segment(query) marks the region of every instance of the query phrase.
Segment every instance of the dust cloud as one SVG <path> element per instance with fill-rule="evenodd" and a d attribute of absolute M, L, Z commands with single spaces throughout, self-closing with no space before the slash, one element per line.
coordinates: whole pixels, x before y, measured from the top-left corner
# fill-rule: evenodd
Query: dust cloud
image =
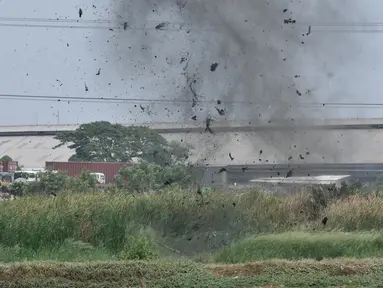
<path fill-rule="evenodd" d="M 330 81 L 338 62 L 337 56 L 341 52 L 345 58 L 352 53 L 352 49 L 344 49 L 352 44 L 351 36 L 327 35 L 325 40 L 332 45 L 323 46 L 324 39 L 312 35 L 308 25 L 299 25 L 299 19 L 314 21 L 340 20 L 348 14 L 341 9 L 342 1 L 301 1 L 227 0 L 213 1 L 191 0 L 125 0 L 117 5 L 117 19 L 128 19 L 127 28 L 116 40 L 116 55 L 119 59 L 118 69 L 123 76 L 130 75 L 131 87 L 139 85 L 142 97 L 174 100 L 174 103 L 152 104 L 148 109 L 154 115 L 159 115 L 164 122 L 169 121 L 189 122 L 194 120 L 202 122 L 210 116 L 214 123 L 232 122 L 255 125 L 262 123 L 287 122 L 294 126 L 294 120 L 331 117 L 326 109 L 306 107 L 304 103 L 324 101 L 335 95 L 325 95 L 323 87 Z M 198 143 L 198 161 L 213 163 L 220 151 L 236 151 L 235 143 L 247 143 L 247 152 L 241 151 L 246 156 L 237 158 L 238 162 L 245 158 L 250 162 L 259 161 L 259 150 L 268 148 L 262 158 L 284 163 L 291 160 L 290 152 L 295 146 L 304 149 L 295 153 L 314 156 L 327 162 L 336 162 L 337 152 L 343 144 L 333 140 L 327 143 L 320 133 L 288 131 L 249 133 L 238 135 L 208 135 Z M 308 162 L 311 157 L 294 157 L 294 161 Z"/>

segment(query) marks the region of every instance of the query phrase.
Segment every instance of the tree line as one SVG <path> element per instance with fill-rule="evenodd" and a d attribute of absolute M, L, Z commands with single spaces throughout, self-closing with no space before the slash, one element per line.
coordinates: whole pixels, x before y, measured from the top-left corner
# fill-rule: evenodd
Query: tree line
<path fill-rule="evenodd" d="M 115 177 L 114 188 L 135 192 L 142 192 L 159 189 L 169 186 L 175 185 L 186 187 L 192 183 L 191 166 L 189 162 L 190 147 L 173 141 L 169 142 L 161 135 L 154 130 L 147 127 L 131 126 L 126 126 L 105 121 L 99 121 L 80 125 L 75 131 L 61 132 L 54 137 L 60 142 L 53 149 L 66 146 L 75 152 L 67 161 L 74 162 L 115 162 L 134 163 L 134 165 L 122 168 Z M 54 193 L 64 189 L 80 191 L 92 189 L 96 186 L 84 172 L 75 182 L 61 173 L 46 173 L 40 177 L 39 183 L 31 184 L 19 183 L 13 185 L 17 195 L 35 193 Z"/>

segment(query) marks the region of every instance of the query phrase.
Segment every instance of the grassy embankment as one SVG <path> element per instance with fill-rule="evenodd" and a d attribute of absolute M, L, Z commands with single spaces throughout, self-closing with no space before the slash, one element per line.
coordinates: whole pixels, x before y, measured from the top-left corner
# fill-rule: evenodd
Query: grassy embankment
<path fill-rule="evenodd" d="M 187 287 L 250 287 L 269 284 L 282 285 L 289 287 L 305 286 L 310 283 L 323 283 L 323 287 L 341 285 L 368 286 L 372 283 L 383 283 L 383 271 L 378 265 L 382 260 L 341 260 L 321 260 L 328 258 L 346 257 L 353 258 L 381 257 L 383 253 L 383 236 L 380 232 L 383 222 L 383 198 L 354 196 L 339 200 L 324 199 L 315 195 L 298 195 L 286 197 L 266 196 L 255 191 L 245 194 L 212 193 L 201 199 L 198 195 L 175 191 L 146 196 L 87 194 L 63 195 L 55 198 L 27 197 L 0 204 L 0 262 L 7 262 L 37 260 L 73 261 L 78 263 L 69 264 L 46 262 L 35 263 L 9 264 L 0 267 L 0 281 L 5 281 L 0 287 L 51 287 L 59 282 L 65 287 L 88 287 L 91 282 L 98 287 L 112 279 L 116 287 L 139 286 L 137 273 L 143 273 L 147 287 L 179 287 L 176 281 L 185 281 Z M 265 261 L 247 266 L 215 266 L 185 262 L 165 262 L 158 260 L 151 262 L 118 262 L 133 259 L 157 259 L 193 259 L 214 263 L 246 263 L 252 261 Z M 295 260 L 311 258 L 314 262 L 297 262 L 284 264 L 279 261 L 266 261 L 274 258 Z M 116 262 L 97 263 L 79 261 L 112 260 Z M 20 282 L 15 282 L 15 273 L 23 273 Z M 43 278 L 47 286 L 35 286 Z M 329 217 L 325 226 L 320 222 L 324 216 Z M 165 278 L 167 272 L 173 275 Z"/>
<path fill-rule="evenodd" d="M 64 262 L 27 262 L 19 264 L 0 265 L 0 287 L 30 288 L 40 287 L 49 288 L 54 287 L 69 288 L 108 287 L 112 288 L 131 287 L 161 287 L 165 288 L 180 287 L 214 287 L 225 288 L 250 287 L 379 287 L 383 281 L 383 260 L 375 260 L 371 259 L 357 260 L 338 259 L 321 261 L 307 260 L 290 262 L 281 260 L 259 262 L 248 264 L 226 265 L 218 265 L 214 264 L 206 265 L 183 261 L 166 261 L 96 262 L 70 263 Z"/>

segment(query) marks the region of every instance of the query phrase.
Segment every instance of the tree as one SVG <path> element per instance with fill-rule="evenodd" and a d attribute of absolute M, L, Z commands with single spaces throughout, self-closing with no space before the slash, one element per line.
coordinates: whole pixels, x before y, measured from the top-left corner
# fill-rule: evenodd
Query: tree
<path fill-rule="evenodd" d="M 0 161 L 13 161 L 11 157 L 7 155 L 4 155 L 4 156 L 0 158 Z"/>
<path fill-rule="evenodd" d="M 131 167 L 123 167 L 116 176 L 116 181 L 117 187 L 128 190 L 132 192 L 148 192 L 164 188 L 170 186 L 175 185 L 183 187 L 186 187 L 192 183 L 192 177 L 191 168 L 185 165 L 163 166 L 142 161 L 138 164 Z"/>
<path fill-rule="evenodd" d="M 71 149 L 75 149 L 75 153 L 68 161 L 105 162 L 132 162 L 136 159 L 143 160 L 161 165 L 171 165 L 184 162 L 188 159 L 189 153 L 188 147 L 183 147 L 174 142 L 170 143 L 157 132 L 147 127 L 125 126 L 118 124 L 114 124 L 104 121 L 100 121 L 82 125 L 74 131 L 60 133 L 54 137 L 61 143 L 53 148 L 54 149 L 66 145 Z"/>

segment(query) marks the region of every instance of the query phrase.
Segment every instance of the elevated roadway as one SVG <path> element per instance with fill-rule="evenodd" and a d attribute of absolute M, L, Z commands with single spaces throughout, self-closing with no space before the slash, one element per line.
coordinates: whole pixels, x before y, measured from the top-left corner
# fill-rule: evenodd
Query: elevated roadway
<path fill-rule="evenodd" d="M 277 174 L 270 172 L 269 167 L 262 165 L 314 165 L 324 163 L 331 165 L 338 163 L 383 163 L 383 119 L 347 119 L 313 120 L 302 119 L 298 120 L 262 122 L 254 123 L 233 123 L 222 121 L 213 122 L 211 127 L 214 134 L 205 131 L 206 122 L 200 121 L 192 121 L 184 124 L 174 123 L 133 123 L 137 126 L 147 126 L 161 133 L 167 140 L 181 142 L 190 145 L 192 154 L 189 160 L 198 165 L 206 165 L 216 167 L 229 167 L 230 175 L 236 175 L 240 177 L 244 174 L 239 166 L 248 165 L 245 175 L 252 171 L 260 175 Z M 58 132 L 75 130 L 79 125 L 34 125 L 29 126 L 0 126 L 0 155 L 8 155 L 17 160 L 25 167 L 43 167 L 46 161 L 66 161 L 74 152 L 64 146 L 57 149 L 51 149 L 59 143 L 53 138 Z M 272 169 L 275 173 L 279 169 L 281 174 L 285 173 L 287 168 L 277 166 Z M 330 169 L 319 166 L 303 175 L 313 173 L 317 169 Z"/>
<path fill-rule="evenodd" d="M 372 119 L 320 119 L 316 120 L 308 119 L 293 119 L 285 121 L 278 120 L 265 122 L 249 123 L 235 123 L 226 121 L 212 122 L 211 129 L 214 133 L 239 132 L 273 131 L 304 130 L 368 130 L 383 129 L 383 119 L 378 118 Z M 56 135 L 60 132 L 69 131 L 73 131 L 80 126 L 76 124 L 71 125 L 29 125 L 7 126 L 0 126 L 0 136 L 52 136 Z M 201 133 L 206 132 L 206 121 L 193 121 L 188 123 L 165 122 L 161 123 L 137 123 L 121 124 L 128 126 L 132 125 L 149 127 L 162 134 L 193 133 Z"/>

